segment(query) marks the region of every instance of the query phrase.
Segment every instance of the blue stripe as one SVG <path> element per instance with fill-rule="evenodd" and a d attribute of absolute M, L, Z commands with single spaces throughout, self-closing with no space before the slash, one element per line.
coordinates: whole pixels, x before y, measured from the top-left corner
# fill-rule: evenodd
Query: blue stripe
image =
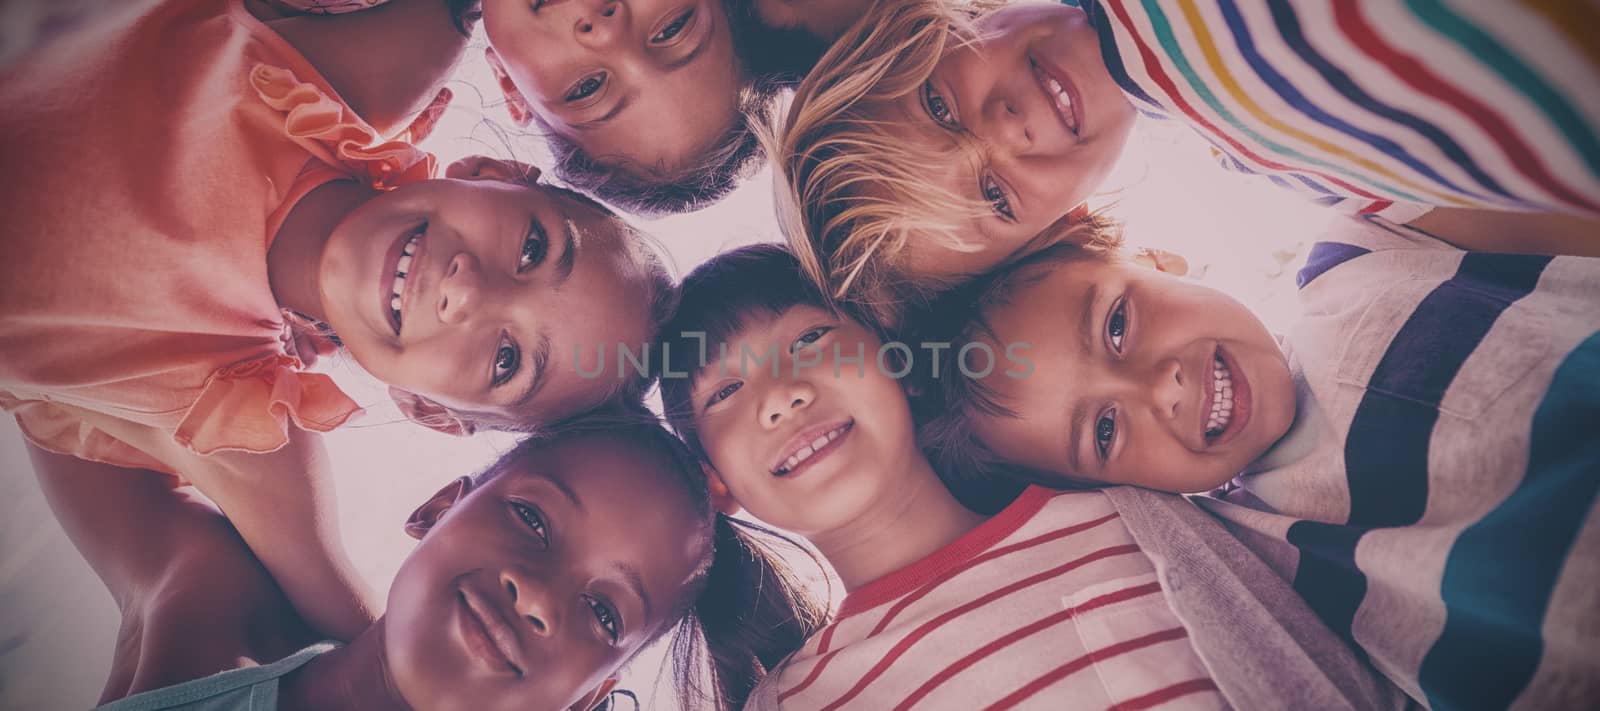
<path fill-rule="evenodd" d="M 1558 368 L 1544 398 L 1533 414 L 1527 474 L 1514 492 L 1483 519 L 1463 531 L 1449 553 L 1442 579 L 1441 597 L 1448 610 L 1444 630 L 1420 666 L 1419 681 L 1433 709 L 1508 708 L 1535 675 L 1543 650 L 1542 627 L 1560 572 L 1578 534 L 1593 513 L 1600 488 L 1600 440 L 1594 427 L 1600 422 L 1600 333 L 1594 334 L 1567 356 Z"/>
<path fill-rule="evenodd" d="M 1301 551 L 1293 585 L 1330 628 L 1354 646 L 1352 622 L 1367 589 L 1367 580 L 1354 561 L 1359 538 L 1371 529 L 1413 525 L 1421 518 L 1427 503 L 1429 446 L 1440 402 L 1461 367 L 1507 306 L 1531 292 L 1551 257 L 1466 252 L 1456 274 L 1424 297 L 1391 341 L 1373 373 L 1347 433 L 1344 450 L 1351 511 L 1344 525 L 1301 520 L 1291 525 L 1286 538 Z"/>
<path fill-rule="evenodd" d="M 1343 243 L 1333 242 L 1317 242 L 1312 246 L 1305 265 L 1297 274 L 1296 279 L 1298 288 L 1304 288 L 1314 280 L 1330 269 L 1354 258 L 1369 253 L 1368 249 Z"/>
<path fill-rule="evenodd" d="M 1411 129 L 1430 141 L 1483 187 L 1499 195 L 1510 197 L 1509 193 L 1475 163 L 1465 150 L 1446 133 L 1431 123 L 1370 96 L 1357 86 L 1347 73 L 1324 58 L 1306 40 L 1295 12 L 1287 0 L 1267 0 L 1281 37 L 1291 49 L 1320 74 L 1329 85 L 1349 101 L 1374 114 Z"/>
<path fill-rule="evenodd" d="M 1164 113 L 1168 108 L 1155 100 L 1134 81 L 1127 73 L 1116 44 L 1114 24 L 1099 0 L 1093 0 L 1082 5 L 1088 21 L 1097 31 L 1102 58 L 1111 76 L 1124 93 Z M 1165 115 L 1145 111 L 1144 114 L 1165 119 Z"/>
<path fill-rule="evenodd" d="M 1287 79 L 1273 68 L 1257 50 L 1248 27 L 1233 0 L 1218 0 L 1218 6 L 1243 58 L 1262 80 L 1289 105 L 1316 122 L 1364 142 L 1377 151 L 1403 163 L 1415 171 L 1452 190 L 1484 201 L 1484 197 L 1463 189 L 1445 178 L 1428 165 L 1412 156 L 1402 147 L 1386 137 L 1368 132 L 1328 113 L 1310 101 Z"/>

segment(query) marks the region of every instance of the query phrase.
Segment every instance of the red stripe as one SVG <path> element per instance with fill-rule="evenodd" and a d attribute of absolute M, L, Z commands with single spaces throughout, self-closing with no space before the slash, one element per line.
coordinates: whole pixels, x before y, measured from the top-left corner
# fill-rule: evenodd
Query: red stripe
<path fill-rule="evenodd" d="M 1358 214 L 1365 215 L 1376 215 L 1394 204 L 1393 201 L 1382 200 L 1370 203 L 1358 211 Z"/>
<path fill-rule="evenodd" d="M 836 620 L 823 631 L 817 653 L 822 656 L 806 677 L 797 685 L 779 695 L 779 701 L 781 702 L 788 697 L 803 690 L 816 680 L 833 657 L 837 654 L 838 649 L 831 653 L 828 651 L 834 632 L 839 627 L 839 620 Z"/>
<path fill-rule="evenodd" d="M 1014 707 L 1038 692 L 1065 677 L 1091 665 L 1127 653 L 1168 641 L 1185 638 L 1187 634 L 1185 628 L 1179 627 L 1110 645 L 1075 659 L 1030 682 L 1006 697 L 989 706 L 986 710 L 993 711 Z"/>
<path fill-rule="evenodd" d="M 1270 169 L 1315 175 L 1355 195 L 1374 200 L 1380 200 L 1379 196 L 1360 189 L 1328 174 L 1313 171 L 1307 168 L 1298 168 L 1268 160 L 1248 150 L 1229 133 L 1218 128 L 1192 107 L 1180 94 L 1175 84 L 1163 69 L 1156 55 L 1136 30 L 1125 8 L 1119 3 L 1107 3 L 1127 30 L 1129 35 L 1135 42 L 1151 79 L 1167 94 L 1171 102 L 1195 123 L 1203 127 L 1217 138 L 1231 146 L 1240 154 L 1261 165 Z"/>
<path fill-rule="evenodd" d="M 1089 563 L 1114 556 L 1138 553 L 1140 549 L 1135 545 L 1129 544 L 1105 548 L 1067 563 L 1005 586 L 945 612 L 916 628 L 899 642 L 852 687 L 839 698 L 823 707 L 821 711 L 828 711 L 839 708 L 857 695 L 884 672 L 919 640 L 930 634 L 946 623 L 1011 593 L 1064 574 Z"/>
<path fill-rule="evenodd" d="M 1060 539 L 1074 534 L 1092 529 L 1119 517 L 1117 512 L 1096 519 L 1066 527 L 1013 544 L 994 549 L 982 555 L 975 557 L 963 565 L 952 568 L 932 580 L 919 590 L 900 599 L 873 628 L 871 635 L 875 635 L 886 629 L 896 616 L 912 604 L 926 596 L 940 585 L 958 575 L 982 563 Z"/>
<path fill-rule="evenodd" d="M 1443 80 L 1415 58 L 1398 50 L 1383 40 L 1362 17 L 1354 0 L 1337 0 L 1333 5 L 1336 23 L 1355 44 L 1420 92 L 1450 105 L 1464 116 L 1473 121 L 1496 141 L 1513 164 L 1528 178 L 1564 200 L 1595 211 L 1600 207 L 1562 184 L 1552 175 L 1507 122 L 1487 105 Z"/>
<path fill-rule="evenodd" d="M 1018 629 L 984 646 L 951 664 L 936 674 L 897 705 L 895 709 L 908 709 L 950 678 L 1003 648 L 1045 629 L 1067 620 L 1078 614 L 1116 603 L 1160 592 L 1159 584 L 1154 582 L 1121 590 L 1091 599 L 1076 607 L 1066 609 Z"/>
<path fill-rule="evenodd" d="M 867 636 L 874 636 L 883 631 L 896 615 L 912 603 L 924 597 L 939 585 L 960 573 L 984 562 L 1093 528 L 1116 518 L 1120 515 L 1113 513 L 1097 519 L 1056 530 L 1024 541 L 994 549 L 971 559 L 940 574 L 915 592 L 900 599 L 886 614 Z M 803 680 L 793 687 L 779 695 L 780 702 L 792 695 L 802 691 L 816 681 L 835 655 L 828 652 L 833 633 L 842 621 L 866 609 L 871 609 L 874 605 L 855 610 L 851 610 L 848 597 L 840 613 L 825 631 L 817 653 L 822 656 Z"/>
<path fill-rule="evenodd" d="M 1108 711 L 1141 711 L 1190 694 L 1218 690 L 1212 679 L 1207 678 L 1190 680 L 1178 683 L 1145 695 L 1119 703 L 1111 707 Z"/>

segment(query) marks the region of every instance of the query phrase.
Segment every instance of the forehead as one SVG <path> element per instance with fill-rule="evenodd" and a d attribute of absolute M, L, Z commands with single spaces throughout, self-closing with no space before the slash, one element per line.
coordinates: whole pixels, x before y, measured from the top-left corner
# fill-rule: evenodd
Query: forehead
<path fill-rule="evenodd" d="M 627 79 L 628 105 L 614 117 L 598 125 L 559 128 L 563 136 L 603 163 L 623 159 L 651 170 L 679 171 L 688 167 L 727 134 L 740 118 L 739 95 L 745 74 L 735 56 L 725 20 L 720 22 L 707 46 L 691 63 L 670 71 L 645 70 Z"/>

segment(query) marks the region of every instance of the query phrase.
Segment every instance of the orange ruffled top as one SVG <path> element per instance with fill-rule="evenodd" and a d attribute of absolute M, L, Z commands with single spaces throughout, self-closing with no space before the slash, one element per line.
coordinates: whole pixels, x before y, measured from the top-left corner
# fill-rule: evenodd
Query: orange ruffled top
<path fill-rule="evenodd" d="M 433 159 L 405 142 L 383 140 L 351 110 L 303 57 L 235 0 L 167 0 L 115 27 L 51 47 L 0 75 L 1 215 L 6 223 L 0 245 L 0 406 L 13 413 L 28 438 L 45 449 L 117 465 L 180 473 L 91 424 L 109 416 L 169 433 L 176 443 L 200 455 L 227 450 L 267 453 L 285 445 L 290 425 L 321 432 L 342 425 L 361 409 L 325 375 L 305 371 L 290 334 L 292 318 L 278 307 L 269 287 L 265 255 L 280 224 L 297 200 L 324 182 L 354 176 L 383 188 L 429 177 Z"/>

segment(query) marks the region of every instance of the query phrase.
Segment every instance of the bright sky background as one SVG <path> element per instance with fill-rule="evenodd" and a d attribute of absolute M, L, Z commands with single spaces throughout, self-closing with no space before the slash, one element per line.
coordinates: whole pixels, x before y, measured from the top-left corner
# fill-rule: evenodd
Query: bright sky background
<path fill-rule="evenodd" d="M 1303 255 L 1303 246 L 1330 216 L 1289 193 L 1221 170 L 1211 159 L 1204 143 L 1180 126 L 1146 124 L 1135 133 L 1131 150 L 1109 185 L 1122 187 L 1099 201 L 1116 201 L 1115 213 L 1127 222 L 1129 243 L 1170 249 L 1189 257 L 1193 273 L 1258 310 L 1270 327 L 1282 328 L 1295 310 L 1292 275 Z M 119 618 L 111 599 L 62 534 L 39 493 L 13 420 L 0 417 L 0 602 L 0 709 L 88 708 L 97 697 L 106 675 Z M 498 434 L 457 440 L 405 422 L 376 383 L 348 368 L 335 368 L 335 375 L 357 401 L 372 407 L 363 419 L 328 436 L 347 544 L 363 573 L 383 590 L 413 542 L 400 529 L 411 509 L 451 478 L 480 469 L 512 441 Z M 638 223 L 659 241 L 678 277 L 716 252 L 747 243 L 781 239 L 771 218 L 770 178 L 764 170 L 722 203 L 694 214 Z M 508 139 L 487 122 L 505 122 L 502 110 L 478 48 L 463 62 L 454 105 L 426 147 L 440 155 L 442 165 L 471 153 L 510 156 L 541 166 L 550 164 L 538 139 Z M 658 669 L 659 654 L 642 657 L 624 680 L 646 698 Z"/>

